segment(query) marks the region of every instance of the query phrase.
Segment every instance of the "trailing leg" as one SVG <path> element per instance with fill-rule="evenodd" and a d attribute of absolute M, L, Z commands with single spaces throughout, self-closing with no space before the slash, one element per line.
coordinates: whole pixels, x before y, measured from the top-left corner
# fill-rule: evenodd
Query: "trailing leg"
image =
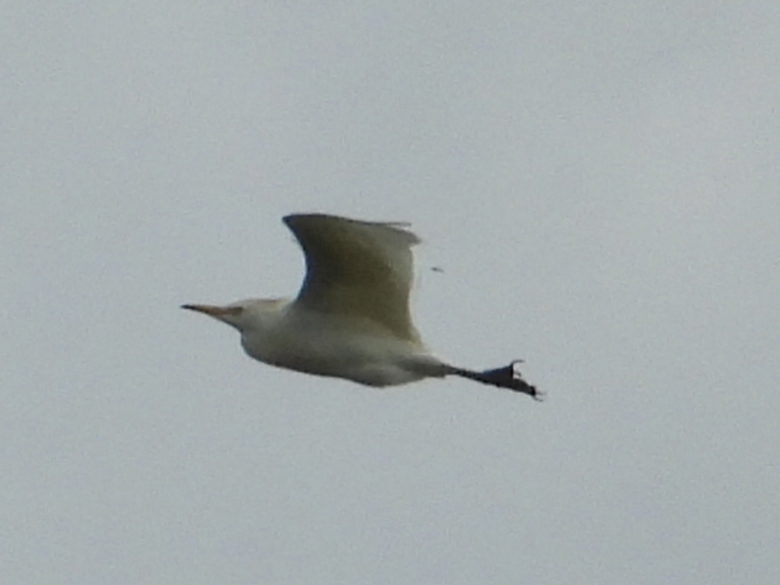
<path fill-rule="evenodd" d="M 538 401 L 542 401 L 542 395 L 535 387 L 524 380 L 519 371 L 516 371 L 515 364 L 519 363 L 523 360 L 516 360 L 504 367 L 478 372 L 454 367 L 447 373 L 487 384 L 527 394 Z"/>

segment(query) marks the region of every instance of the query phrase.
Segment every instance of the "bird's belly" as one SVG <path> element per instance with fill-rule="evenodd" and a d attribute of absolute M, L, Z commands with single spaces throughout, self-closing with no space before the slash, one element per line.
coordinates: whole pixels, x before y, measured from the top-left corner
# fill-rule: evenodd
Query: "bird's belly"
<path fill-rule="evenodd" d="M 331 327 L 298 327 L 294 329 L 296 335 L 290 335 L 288 327 L 285 333 L 256 339 L 249 336 L 242 338 L 242 343 L 247 354 L 258 360 L 275 366 L 315 375 L 345 378 L 361 384 L 380 387 L 404 384 L 421 379 L 429 375 L 415 365 L 418 361 L 430 359 L 417 344 L 413 344 L 388 336 L 370 335 L 356 331 L 336 331 Z"/>

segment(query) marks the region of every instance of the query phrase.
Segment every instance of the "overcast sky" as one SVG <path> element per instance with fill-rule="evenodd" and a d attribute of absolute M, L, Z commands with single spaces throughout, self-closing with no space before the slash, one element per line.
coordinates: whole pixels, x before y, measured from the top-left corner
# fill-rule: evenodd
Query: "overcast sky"
<path fill-rule="evenodd" d="M 724 584 L 776 585 L 780 578 L 780 10 L 771 0 L 496 2 L 79 1 L 9 1 L 0 17 L 0 302 L 0 581 L 11 584 L 229 585 Z M 523 376 L 547 393 L 547 402 L 458 379 L 432 380 L 385 391 L 276 369 L 246 358 L 234 330 L 177 307 L 184 302 L 224 303 L 250 296 L 295 295 L 303 272 L 302 255 L 279 219 L 295 211 L 323 211 L 365 219 L 410 221 L 424 242 L 417 250 L 416 319 L 433 351 L 464 367 L 493 368 L 524 357 Z"/>

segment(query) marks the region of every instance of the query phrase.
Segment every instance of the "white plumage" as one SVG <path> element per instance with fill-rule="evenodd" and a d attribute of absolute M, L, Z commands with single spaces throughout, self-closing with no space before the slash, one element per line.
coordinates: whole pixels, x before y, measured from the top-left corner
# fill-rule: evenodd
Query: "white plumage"
<path fill-rule="evenodd" d="M 183 308 L 204 313 L 232 326 L 240 332 L 242 346 L 249 356 L 271 365 L 316 375 L 345 378 L 366 385 L 380 387 L 404 384 L 425 378 L 455 375 L 528 394 L 538 399 L 540 394 L 515 371 L 516 360 L 506 367 L 483 371 L 472 371 L 447 364 L 428 351 L 414 325 L 410 314 L 409 299 L 413 278 L 413 260 L 411 248 L 420 240 L 402 224 L 369 222 L 322 214 L 289 215 L 283 219 L 299 241 L 305 253 L 307 272 L 297 299 L 248 299 L 224 306 L 187 304 Z"/>

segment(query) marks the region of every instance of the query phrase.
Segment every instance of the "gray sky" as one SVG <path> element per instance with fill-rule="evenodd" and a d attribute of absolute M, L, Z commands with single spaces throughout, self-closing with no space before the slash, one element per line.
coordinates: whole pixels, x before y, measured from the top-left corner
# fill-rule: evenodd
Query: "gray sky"
<path fill-rule="evenodd" d="M 0 126 L 2 361 L 0 372 L 0 574 L 4 583 L 47 584 L 596 584 L 780 583 L 780 392 L 780 117 L 780 10 L 775 2 L 372 2 L 38 2 L 6 1 L 0 21 Z M 325 211 L 368 219 L 410 221 L 426 243 L 418 249 L 417 321 L 432 349 L 460 365 L 483 368 L 525 357 L 524 375 L 548 394 L 546 403 L 453 378 L 384 391 L 273 369 L 244 357 L 233 330 L 177 308 L 182 302 L 227 302 L 249 296 L 295 294 L 303 272 L 302 256 L 279 218 L 292 211 Z"/>

